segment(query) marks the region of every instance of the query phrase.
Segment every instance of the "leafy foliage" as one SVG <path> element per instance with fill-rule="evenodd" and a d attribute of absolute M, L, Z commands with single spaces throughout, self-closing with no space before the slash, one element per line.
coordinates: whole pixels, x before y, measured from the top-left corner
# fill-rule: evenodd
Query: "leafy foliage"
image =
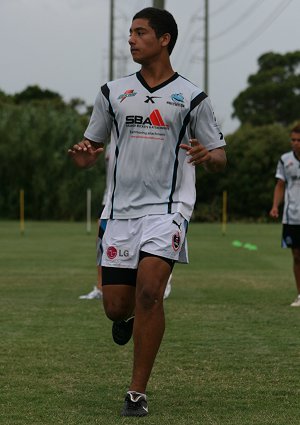
<path fill-rule="evenodd" d="M 0 101 L 0 178 L 1 183 L 0 204 L 1 217 L 17 218 L 19 213 L 19 189 L 25 189 L 25 216 L 32 219 L 84 219 L 86 208 L 86 189 L 91 187 L 93 195 L 93 213 L 96 215 L 101 203 L 105 179 L 104 161 L 99 161 L 99 166 L 91 170 L 79 171 L 70 160 L 67 154 L 67 149 L 77 141 L 81 139 L 89 117 L 80 114 L 73 108 L 63 103 L 60 97 L 54 96 L 37 102 L 34 94 L 32 102 L 28 96 L 14 96 L 18 99 L 18 103 Z M 30 90 L 24 90 L 28 94 Z"/>
<path fill-rule="evenodd" d="M 228 194 L 228 216 L 229 220 L 241 219 L 266 221 L 271 207 L 275 181 L 275 172 L 277 163 L 282 153 L 290 150 L 289 139 L 289 129 L 278 124 L 259 127 L 243 126 L 233 134 L 226 136 L 228 164 L 224 172 L 216 174 L 209 174 L 199 167 L 197 171 L 197 201 L 193 219 L 203 221 L 220 221 L 222 214 L 222 194 L 225 189 Z"/>
<path fill-rule="evenodd" d="M 231 219 L 236 218 L 242 218 L 246 217 L 256 219 L 260 218 L 264 220 L 268 219 L 268 213 L 271 207 L 275 181 L 274 177 L 277 163 L 282 153 L 289 150 L 290 146 L 288 142 L 288 130 L 282 126 L 278 124 L 258 127 L 246 126 L 242 127 L 234 134 L 227 137 L 227 152 L 229 160 L 228 168 L 226 176 L 228 191 L 228 199 L 230 215 Z"/>
<path fill-rule="evenodd" d="M 56 101 L 62 104 L 63 104 L 63 101 L 61 95 L 55 92 L 51 91 L 47 89 L 43 90 L 39 86 L 35 85 L 33 86 L 29 86 L 21 92 L 14 95 L 14 99 L 17 104 L 22 103 L 36 101 L 46 101 L 44 100 L 52 101 Z"/>
<path fill-rule="evenodd" d="M 270 52 L 263 55 L 258 59 L 259 70 L 248 78 L 249 86 L 237 96 L 233 103 L 234 111 L 233 116 L 239 119 L 242 124 L 251 124 L 257 126 L 276 123 L 284 125 L 288 125 L 299 118 L 300 88 L 300 51 L 296 51 L 283 54 Z"/>

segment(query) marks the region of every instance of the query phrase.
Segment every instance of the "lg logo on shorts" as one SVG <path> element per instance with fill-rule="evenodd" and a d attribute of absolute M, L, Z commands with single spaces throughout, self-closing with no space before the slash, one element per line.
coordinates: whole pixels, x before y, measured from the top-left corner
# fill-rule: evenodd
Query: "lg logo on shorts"
<path fill-rule="evenodd" d="M 129 251 L 126 249 L 123 250 L 121 249 L 118 250 L 117 248 L 113 246 L 109 246 L 106 253 L 109 260 L 114 260 L 117 256 L 122 257 L 129 257 Z"/>

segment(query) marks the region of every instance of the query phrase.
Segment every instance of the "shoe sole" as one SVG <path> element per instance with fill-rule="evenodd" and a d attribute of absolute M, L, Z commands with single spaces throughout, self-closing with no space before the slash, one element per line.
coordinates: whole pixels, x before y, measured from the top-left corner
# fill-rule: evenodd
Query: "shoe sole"
<path fill-rule="evenodd" d="M 145 414 L 144 412 L 138 413 L 132 414 L 134 413 L 123 413 L 122 411 L 121 416 L 124 417 L 144 417 L 148 415 L 148 412 L 145 411 Z"/>

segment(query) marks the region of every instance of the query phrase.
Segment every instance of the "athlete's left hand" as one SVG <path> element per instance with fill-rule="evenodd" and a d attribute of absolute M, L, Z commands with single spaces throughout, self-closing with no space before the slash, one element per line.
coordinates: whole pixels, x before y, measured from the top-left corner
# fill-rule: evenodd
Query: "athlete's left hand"
<path fill-rule="evenodd" d="M 209 151 L 196 139 L 190 139 L 190 145 L 182 144 L 181 143 L 180 148 L 186 150 L 186 155 L 190 156 L 189 157 L 188 162 L 192 164 L 193 165 L 197 165 L 207 163 L 211 161 L 211 155 Z"/>

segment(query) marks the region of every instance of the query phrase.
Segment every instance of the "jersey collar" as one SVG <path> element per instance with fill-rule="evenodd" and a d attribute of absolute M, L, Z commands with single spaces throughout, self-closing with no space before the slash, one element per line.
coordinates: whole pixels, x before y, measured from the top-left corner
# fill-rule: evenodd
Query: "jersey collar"
<path fill-rule="evenodd" d="M 299 163 L 300 161 L 300 157 L 299 159 L 294 151 L 293 150 L 293 154 L 295 158 Z"/>
<path fill-rule="evenodd" d="M 150 87 L 144 79 L 141 74 L 139 70 L 136 74 L 137 78 L 144 87 L 151 93 L 153 93 L 158 90 L 162 88 L 178 78 L 179 76 L 180 75 L 176 72 L 175 71 L 174 75 L 164 82 L 154 87 Z"/>

